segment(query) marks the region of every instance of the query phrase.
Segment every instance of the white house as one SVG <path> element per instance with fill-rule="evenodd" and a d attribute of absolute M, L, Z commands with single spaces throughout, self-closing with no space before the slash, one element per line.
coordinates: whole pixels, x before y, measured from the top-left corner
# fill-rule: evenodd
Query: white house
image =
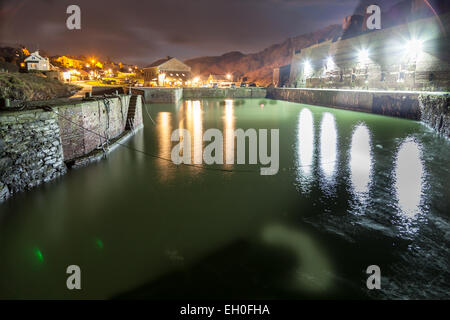
<path fill-rule="evenodd" d="M 50 71 L 50 63 L 48 58 L 45 58 L 39 55 L 39 51 L 37 51 L 32 53 L 23 61 L 26 63 L 27 69 L 28 70 Z"/>

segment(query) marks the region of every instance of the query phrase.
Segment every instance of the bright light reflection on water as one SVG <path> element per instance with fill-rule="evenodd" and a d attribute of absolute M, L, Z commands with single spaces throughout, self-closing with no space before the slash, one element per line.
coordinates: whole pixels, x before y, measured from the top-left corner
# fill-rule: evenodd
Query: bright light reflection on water
<path fill-rule="evenodd" d="M 305 192 L 309 191 L 309 186 L 312 181 L 313 170 L 314 152 L 314 129 L 313 116 L 310 110 L 304 107 L 300 113 L 298 121 L 297 136 L 298 136 L 297 147 L 297 165 L 298 177 L 302 190 Z"/>
<path fill-rule="evenodd" d="M 373 161 L 370 132 L 366 125 L 360 123 L 354 130 L 351 143 L 349 163 L 351 182 L 353 192 L 355 197 L 362 201 L 364 201 L 368 196 L 369 191 L 372 179 Z"/>
<path fill-rule="evenodd" d="M 162 158 L 170 158 L 171 150 L 171 140 L 172 128 L 171 124 L 172 114 L 169 112 L 160 112 L 157 117 L 156 126 L 158 134 L 158 155 Z M 157 161 L 158 167 L 160 171 L 160 176 L 162 180 L 166 180 L 170 178 L 170 169 L 165 161 L 161 160 Z"/>
<path fill-rule="evenodd" d="M 193 164 L 202 164 L 203 158 L 202 151 L 203 153 L 203 128 L 202 111 L 202 107 L 200 101 L 194 101 L 193 104 L 193 143 L 194 147 L 193 154 Z"/>
<path fill-rule="evenodd" d="M 225 145 L 224 143 L 225 164 L 229 164 L 233 163 L 234 159 L 234 136 L 235 124 L 233 100 L 225 100 L 225 106 L 224 125 Z"/>
<path fill-rule="evenodd" d="M 320 134 L 320 167 L 323 175 L 326 181 L 323 181 L 326 185 L 333 184 L 333 179 L 335 175 L 336 168 L 337 154 L 337 131 L 336 127 L 335 118 L 331 113 L 325 112 L 322 118 Z"/>
<path fill-rule="evenodd" d="M 415 141 L 411 139 L 405 139 L 399 147 L 396 159 L 394 173 L 395 185 L 394 183 L 398 204 L 398 208 L 401 213 L 408 218 L 414 218 L 421 212 L 420 207 L 423 194 L 424 168 L 422 158 L 421 146 Z"/>

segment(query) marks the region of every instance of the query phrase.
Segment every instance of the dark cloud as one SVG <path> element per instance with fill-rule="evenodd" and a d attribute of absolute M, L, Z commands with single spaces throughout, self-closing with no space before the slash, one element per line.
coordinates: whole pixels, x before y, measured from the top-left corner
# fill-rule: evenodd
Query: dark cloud
<path fill-rule="evenodd" d="M 176 56 L 183 59 L 198 56 L 222 54 L 229 51 L 256 52 L 272 44 L 281 42 L 289 37 L 313 31 L 321 27 L 340 22 L 345 15 L 351 14 L 358 4 L 358 0 L 188 0 L 154 0 L 150 1 L 134 0 L 80 0 L 76 1 L 28 0 L 3 0 L 0 5 L 0 41 L 22 43 L 54 53 L 67 54 L 101 55 L 129 62 L 144 64 L 166 55 Z M 82 31 L 70 31 L 66 29 L 66 6 L 77 3 L 82 9 Z"/>

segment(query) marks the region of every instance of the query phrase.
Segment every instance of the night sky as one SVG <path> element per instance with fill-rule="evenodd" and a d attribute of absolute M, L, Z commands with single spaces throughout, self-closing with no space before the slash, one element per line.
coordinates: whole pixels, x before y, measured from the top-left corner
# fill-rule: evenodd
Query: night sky
<path fill-rule="evenodd" d="M 0 43 L 5 44 L 24 44 L 32 50 L 38 48 L 52 54 L 64 54 L 109 57 L 114 60 L 126 63 L 134 63 L 144 66 L 159 58 L 169 55 L 183 59 L 211 55 L 219 55 L 231 51 L 240 51 L 244 53 L 257 52 L 273 44 L 280 43 L 290 37 L 304 34 L 335 23 L 341 24 L 343 17 L 352 14 L 361 5 L 359 0 L 154 0 L 148 1 L 136 0 L 0 0 Z M 66 7 L 74 3 L 81 7 L 82 27 L 81 31 L 69 31 L 66 27 Z M 378 5 L 383 2 L 391 3 L 395 1 L 377 1 Z"/>

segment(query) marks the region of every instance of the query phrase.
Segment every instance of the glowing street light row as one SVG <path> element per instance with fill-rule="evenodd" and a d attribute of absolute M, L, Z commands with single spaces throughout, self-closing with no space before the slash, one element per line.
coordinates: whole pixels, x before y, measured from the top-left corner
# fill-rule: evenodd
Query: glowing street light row
<path fill-rule="evenodd" d="M 408 40 L 404 46 L 404 50 L 406 58 L 416 59 L 422 53 L 423 49 L 423 41 L 418 39 L 413 38 L 413 39 Z M 358 51 L 357 56 L 358 62 L 363 65 L 368 63 L 370 60 L 370 52 L 368 48 L 363 48 Z M 314 70 L 310 60 L 306 59 L 303 63 L 304 67 L 304 73 L 306 77 L 312 74 Z M 328 56 L 326 60 L 326 66 L 327 70 L 333 69 L 335 66 L 334 60 L 332 56 Z"/>

